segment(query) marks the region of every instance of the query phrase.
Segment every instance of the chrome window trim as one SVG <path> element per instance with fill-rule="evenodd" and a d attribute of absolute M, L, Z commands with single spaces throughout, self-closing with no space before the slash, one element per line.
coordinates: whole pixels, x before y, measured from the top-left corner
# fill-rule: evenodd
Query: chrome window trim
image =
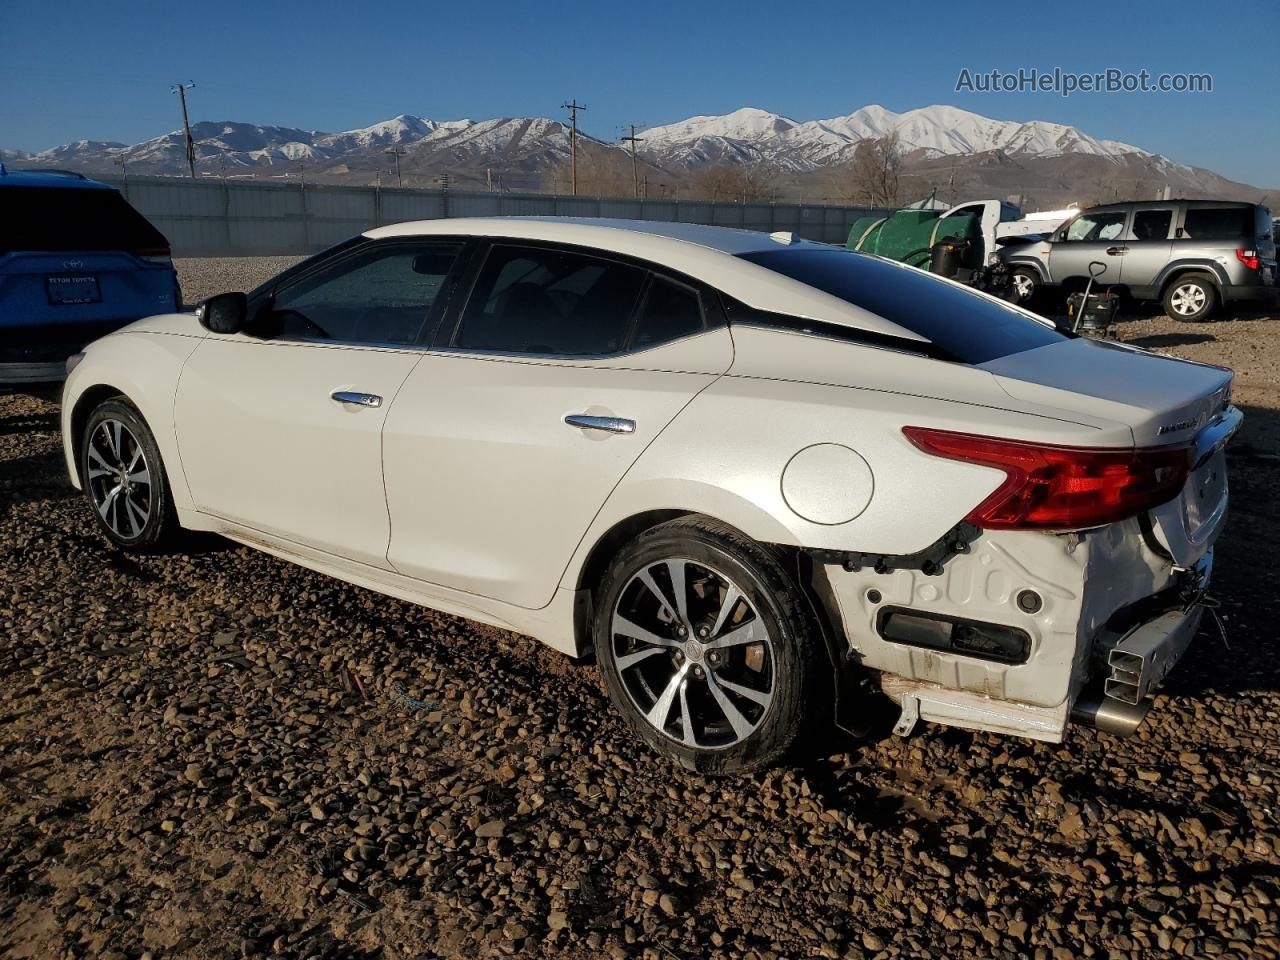
<path fill-rule="evenodd" d="M 261 338 L 241 333 L 212 336 L 225 340 L 247 339 L 263 345 L 300 346 L 324 348 L 359 349 L 370 349 L 388 352 L 474 356 L 483 359 L 498 359 L 548 361 L 589 361 L 610 360 L 638 356 L 677 343 L 713 333 L 716 328 L 708 328 L 701 331 L 655 345 L 639 351 L 622 351 L 605 354 L 564 354 L 517 352 L 498 350 L 486 350 L 416 343 L 412 344 L 324 339 L 287 338 L 283 337 Z"/>

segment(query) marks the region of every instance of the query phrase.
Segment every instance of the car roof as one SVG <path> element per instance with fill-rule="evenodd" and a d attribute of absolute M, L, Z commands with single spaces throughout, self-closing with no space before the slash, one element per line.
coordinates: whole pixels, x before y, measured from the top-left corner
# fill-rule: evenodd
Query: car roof
<path fill-rule="evenodd" d="M 582 247 L 598 253 L 613 253 L 640 259 L 702 281 L 755 309 L 842 325 L 902 339 L 925 340 L 921 336 L 832 295 L 741 258 L 740 254 L 787 249 L 806 249 L 844 252 L 844 248 L 800 239 L 789 233 L 764 233 L 742 229 L 685 223 L 595 218 L 532 217 L 481 217 L 414 221 L 376 228 L 363 234 L 371 240 L 438 236 L 540 241 Z"/>
<path fill-rule="evenodd" d="M 110 185 L 90 179 L 81 174 L 70 171 L 49 169 L 45 170 L 19 169 L 10 169 L 0 162 L 0 188 L 9 187 L 33 187 L 63 189 L 115 190 Z"/>
<path fill-rule="evenodd" d="M 407 222 L 374 229 L 364 235 L 374 238 L 440 233 L 526 239 L 540 239 L 608 249 L 612 243 L 627 243 L 623 233 L 641 235 L 693 244 L 733 255 L 777 248 L 781 245 L 825 246 L 794 237 L 791 233 L 767 234 L 746 229 L 688 223 L 629 219 L 532 216 L 483 217 Z"/>
<path fill-rule="evenodd" d="M 1157 207 L 1173 205 L 1194 205 L 1198 207 L 1252 207 L 1260 205 L 1251 201 L 1242 201 L 1177 198 L 1172 198 L 1167 200 L 1141 200 L 1117 202 L 1102 204 L 1082 209 L 1080 213 L 1099 211 L 1111 211 L 1128 210 L 1135 207 Z"/>

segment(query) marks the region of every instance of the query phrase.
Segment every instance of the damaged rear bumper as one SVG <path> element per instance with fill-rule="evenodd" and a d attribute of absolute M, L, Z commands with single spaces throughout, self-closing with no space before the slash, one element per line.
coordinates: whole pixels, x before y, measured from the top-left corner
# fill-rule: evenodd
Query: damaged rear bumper
<path fill-rule="evenodd" d="M 1031 533 L 984 533 L 966 553 L 949 558 L 940 574 L 914 570 L 848 570 L 828 565 L 821 571 L 827 594 L 845 628 L 851 658 L 879 674 L 881 690 L 904 708 L 897 732 L 906 733 L 919 720 L 1061 743 L 1072 721 L 1117 734 L 1131 733 L 1145 716 L 1153 693 L 1185 653 L 1200 624 L 1212 563 L 1211 549 L 1193 571 L 1178 568 L 1147 546 L 1134 519 L 1082 535 L 1049 536 Z M 946 630 L 896 634 L 885 630 L 885 609 L 900 609 L 955 623 L 950 644 L 937 639 Z M 1006 649 L 974 650 L 974 623 L 980 640 L 985 626 L 1026 635 L 1026 654 L 1012 661 Z"/>

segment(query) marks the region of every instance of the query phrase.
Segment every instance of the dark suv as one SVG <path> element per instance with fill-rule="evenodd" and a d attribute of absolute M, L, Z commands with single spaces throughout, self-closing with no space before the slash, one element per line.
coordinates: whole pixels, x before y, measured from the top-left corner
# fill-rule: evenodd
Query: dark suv
<path fill-rule="evenodd" d="M 1046 286 L 1077 288 L 1085 284 L 1093 261 L 1106 265 L 1096 282 L 1139 300 L 1161 302 L 1168 316 L 1187 321 L 1207 320 L 1219 306 L 1249 301 L 1274 305 L 1278 294 L 1276 250 L 1270 209 L 1259 204 L 1226 201 L 1174 200 L 1109 204 L 1086 209 L 1060 226 L 1047 239 L 1020 246 L 1006 247 L 1001 256 L 1012 269 L 1013 286 L 1019 302 L 1028 303 Z"/>
<path fill-rule="evenodd" d="M 181 299 L 168 241 L 112 187 L 69 172 L 8 170 L 0 163 L 0 384 L 49 382 L 64 378 L 66 359 L 89 342 L 140 318 L 181 309 Z"/>

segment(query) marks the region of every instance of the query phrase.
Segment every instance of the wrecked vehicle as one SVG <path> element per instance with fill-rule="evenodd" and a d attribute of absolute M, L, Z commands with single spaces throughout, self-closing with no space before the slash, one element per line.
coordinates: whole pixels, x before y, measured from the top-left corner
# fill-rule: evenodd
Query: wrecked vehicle
<path fill-rule="evenodd" d="M 486 218 L 427 221 L 378 228 L 290 269 L 251 293 L 220 294 L 191 315 L 155 316 L 95 342 L 71 361 L 61 412 L 66 466 L 105 536 L 123 550 L 149 550 L 187 530 L 210 531 L 372 590 L 531 635 L 573 657 L 595 652 L 614 706 L 641 739 L 686 767 L 710 773 L 744 771 L 779 761 L 803 731 L 858 724 L 869 680 L 900 705 L 899 733 L 923 721 L 1061 742 L 1073 720 L 1121 733 L 1134 730 L 1197 629 L 1228 504 L 1224 446 L 1240 424 L 1228 370 L 1065 335 L 1032 314 L 972 288 L 890 261 L 777 234 L 658 222 Z"/>

